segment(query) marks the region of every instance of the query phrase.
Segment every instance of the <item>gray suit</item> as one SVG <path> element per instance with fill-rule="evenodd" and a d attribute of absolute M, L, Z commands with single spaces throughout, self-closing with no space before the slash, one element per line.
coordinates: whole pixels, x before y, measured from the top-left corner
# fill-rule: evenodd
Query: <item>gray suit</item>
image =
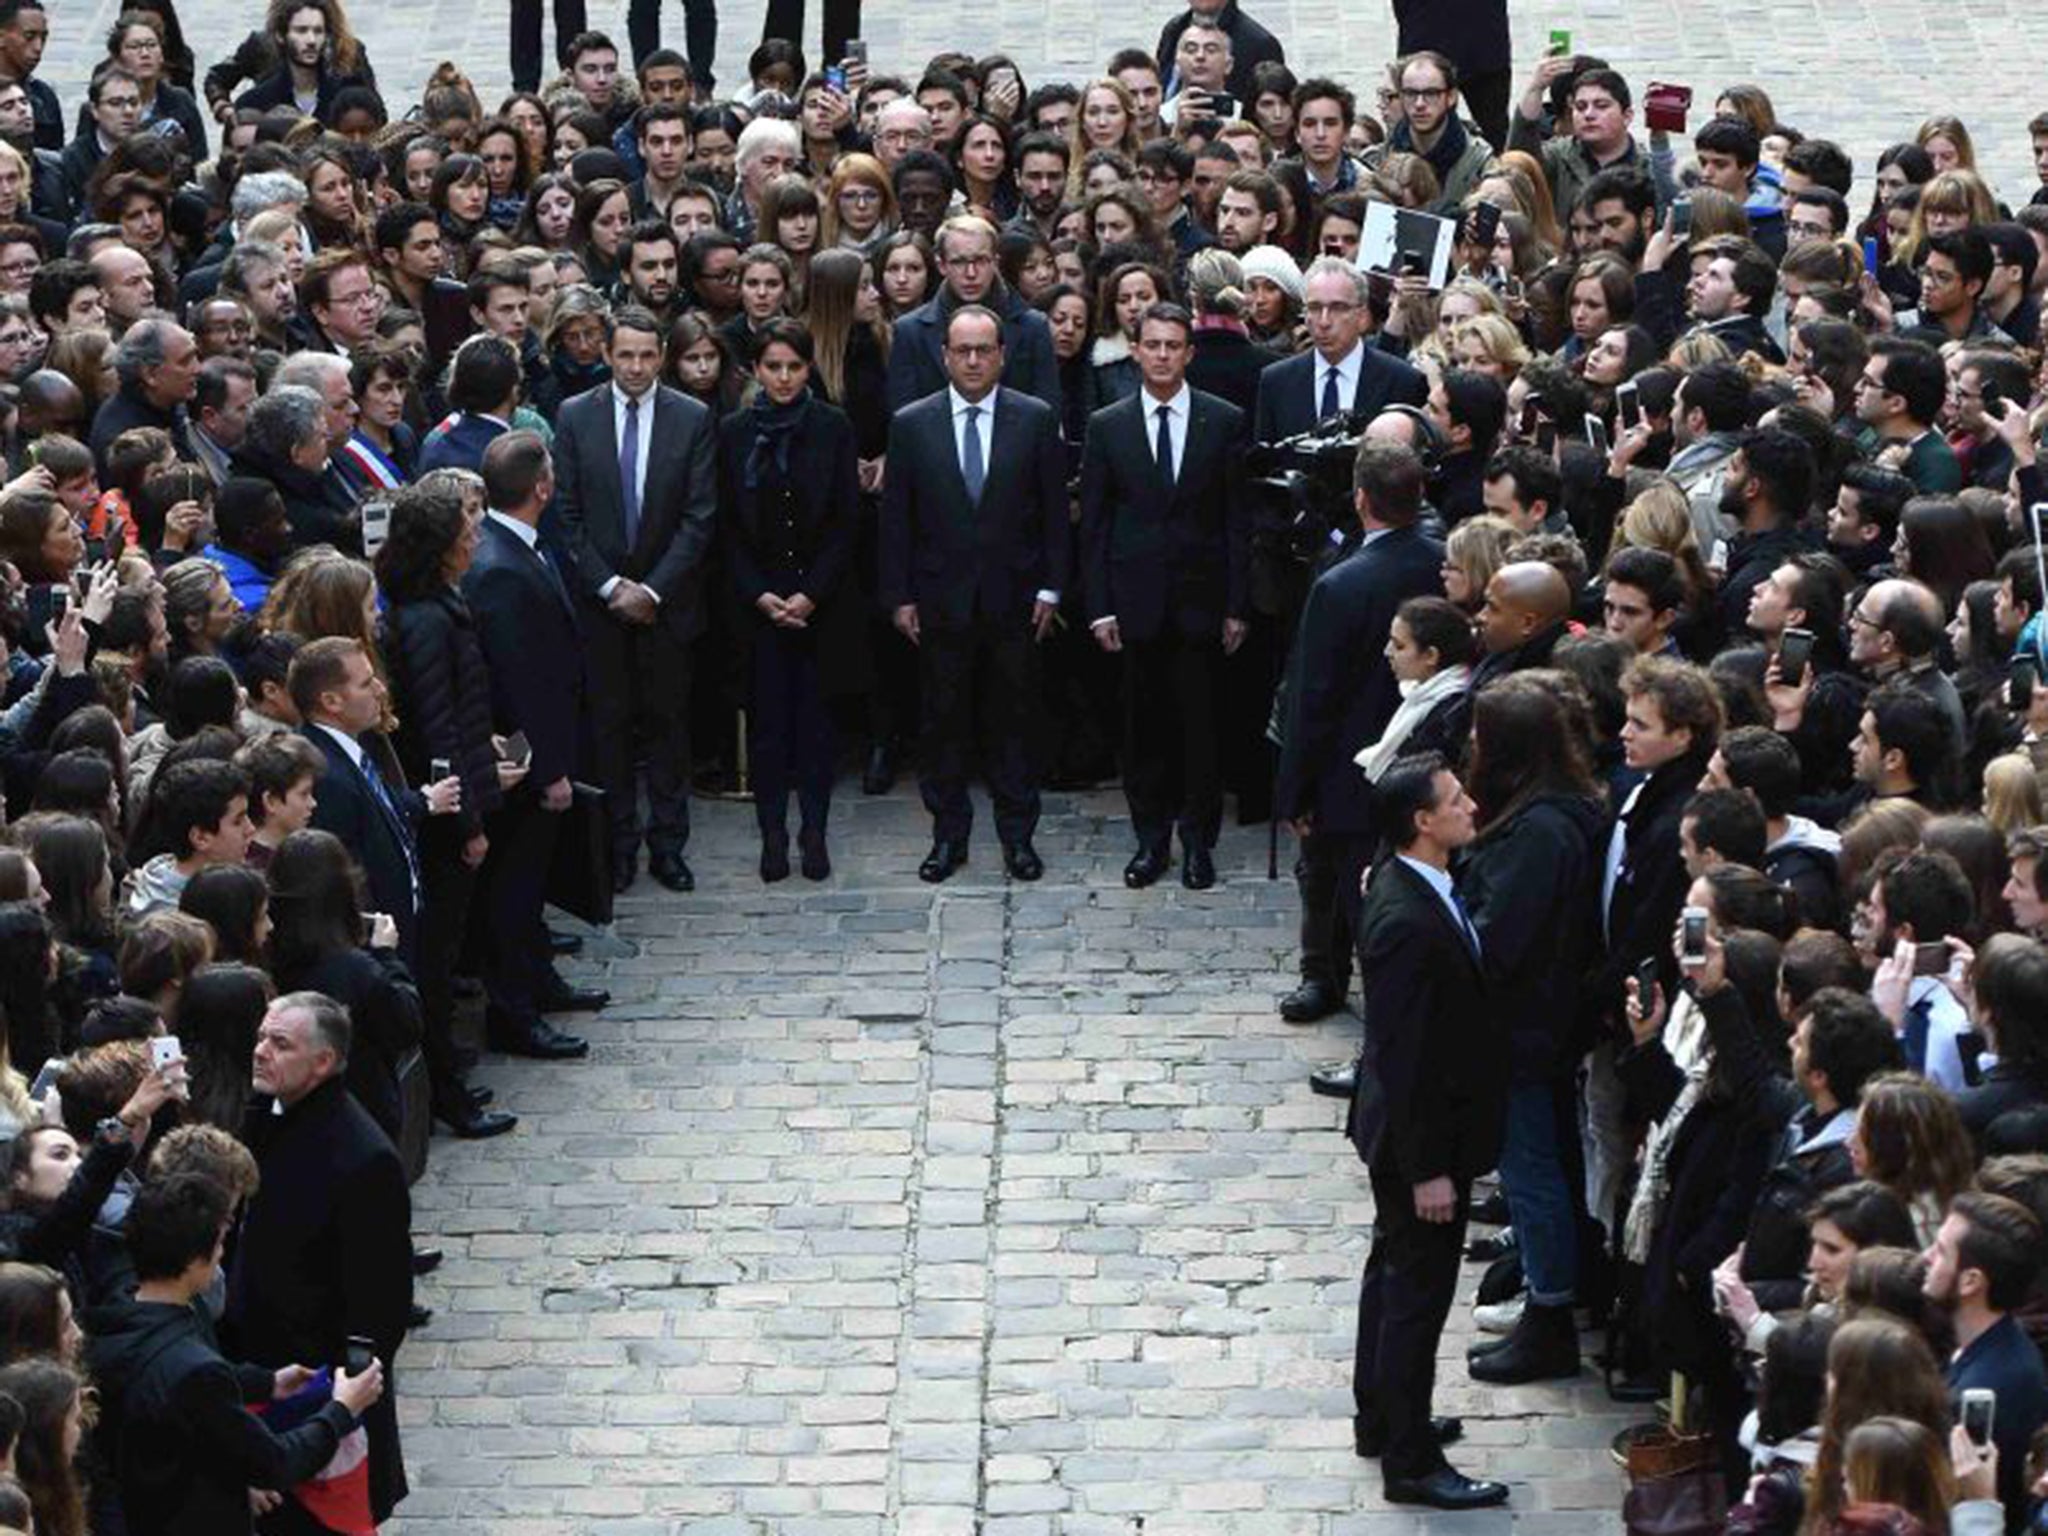
<path fill-rule="evenodd" d="M 689 743 L 688 738 L 689 643 L 706 627 L 703 569 L 712 539 L 717 495 L 716 424 L 705 407 L 667 386 L 657 386 L 642 403 L 653 408 L 637 533 L 628 546 L 613 390 L 609 384 L 574 397 L 560 408 L 553 450 L 558 502 L 577 567 L 572 584 L 582 604 L 598 776 L 608 795 L 617 868 L 630 868 L 640 840 L 635 745 L 645 747 L 649 807 L 648 846 L 655 855 L 679 854 L 688 838 Z M 637 581 L 656 593 L 660 609 L 652 625 L 631 624 L 614 614 L 601 593 L 614 577 Z"/>

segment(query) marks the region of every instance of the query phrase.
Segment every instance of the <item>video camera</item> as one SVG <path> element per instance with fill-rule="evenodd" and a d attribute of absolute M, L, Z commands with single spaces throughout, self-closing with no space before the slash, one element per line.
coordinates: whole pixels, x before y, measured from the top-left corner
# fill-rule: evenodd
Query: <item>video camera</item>
<path fill-rule="evenodd" d="M 1253 445 L 1248 461 L 1253 508 L 1252 550 L 1256 583 L 1263 585 L 1293 568 L 1312 568 L 1355 521 L 1353 491 L 1354 469 L 1367 418 L 1356 412 L 1334 415 L 1308 430 L 1270 444 Z M 1291 587 L 1300 582 L 1298 573 L 1283 585 Z"/>

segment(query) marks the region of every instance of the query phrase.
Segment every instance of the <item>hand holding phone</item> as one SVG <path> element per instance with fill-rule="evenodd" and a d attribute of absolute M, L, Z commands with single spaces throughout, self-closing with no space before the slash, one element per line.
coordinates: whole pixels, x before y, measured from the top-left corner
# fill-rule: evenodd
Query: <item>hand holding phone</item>
<path fill-rule="evenodd" d="M 1696 969 L 1704 964 L 1706 956 L 1706 945 L 1710 913 L 1703 907 L 1687 906 L 1681 912 L 1681 965 L 1687 969 Z"/>
<path fill-rule="evenodd" d="M 152 1037 L 149 1042 L 153 1068 L 162 1070 L 183 1060 L 182 1047 L 177 1035 L 165 1035 Z"/>
<path fill-rule="evenodd" d="M 1993 1438 L 1996 1402 L 1996 1391 L 1988 1388 L 1966 1388 L 1961 1395 L 1961 1428 L 1979 1450 L 1990 1448 Z"/>
<path fill-rule="evenodd" d="M 1806 673 L 1815 646 L 1815 637 L 1812 631 L 1788 625 L 1781 637 L 1778 657 L 1780 680 L 1796 685 Z"/>
<path fill-rule="evenodd" d="M 532 749 L 529 741 L 523 730 L 516 730 L 503 741 L 501 756 L 504 761 L 523 766 L 530 764 Z"/>

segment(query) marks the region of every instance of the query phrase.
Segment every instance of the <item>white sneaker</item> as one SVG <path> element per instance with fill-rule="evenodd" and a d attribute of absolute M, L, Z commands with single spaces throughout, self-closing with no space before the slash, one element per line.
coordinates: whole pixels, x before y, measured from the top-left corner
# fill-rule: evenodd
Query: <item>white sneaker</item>
<path fill-rule="evenodd" d="M 1519 1322 L 1525 1309 L 1527 1292 L 1523 1291 L 1503 1302 L 1476 1307 L 1473 1314 L 1476 1328 L 1487 1333 L 1504 1335 L 1512 1332 Z"/>

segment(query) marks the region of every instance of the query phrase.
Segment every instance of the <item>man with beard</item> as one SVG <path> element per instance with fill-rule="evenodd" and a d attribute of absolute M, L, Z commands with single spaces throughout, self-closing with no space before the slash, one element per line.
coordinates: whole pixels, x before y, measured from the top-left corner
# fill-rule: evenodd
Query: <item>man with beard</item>
<path fill-rule="evenodd" d="M 1048 240 L 1055 238 L 1058 216 L 1064 200 L 1071 153 L 1066 142 L 1051 134 L 1032 133 L 1019 142 L 1016 154 L 1020 208 L 1006 228 L 1026 232 Z"/>
<path fill-rule="evenodd" d="M 1588 181 L 1570 217 L 1570 233 L 1573 247 L 1581 257 L 1601 250 L 1620 257 L 1634 270 L 1640 269 L 1649 239 L 1656 227 L 1656 193 L 1648 177 L 1634 168 L 1617 167 L 1602 171 Z"/>
<path fill-rule="evenodd" d="M 1947 1311 L 1958 1346 L 1947 1367 L 1948 1386 L 1959 1396 L 1975 1388 L 1995 1392 L 1992 1438 L 1999 1452 L 1999 1495 L 2006 1508 L 2009 1529 L 2023 1524 L 2027 1501 L 2026 1459 L 2030 1441 L 2048 1415 L 2048 1381 L 2039 1352 L 2012 1313 L 2028 1298 L 2042 1255 L 2042 1227 L 2028 1209 L 2012 1199 L 1979 1191 L 1958 1194 L 1925 1256 L 1928 1267 L 1922 1290 L 1929 1301 Z"/>
<path fill-rule="evenodd" d="M 1720 630 L 1729 635 L 1741 634 L 1754 592 L 1786 560 L 1819 547 L 1800 524 L 1807 510 L 1814 470 L 1812 451 L 1803 439 L 1781 429 L 1770 428 L 1745 431 L 1729 463 L 1720 494 L 1719 510 L 1738 530 L 1729 545 L 1724 577 L 1715 598 Z"/>
<path fill-rule="evenodd" d="M 624 279 L 625 301 L 647 310 L 666 326 L 672 317 L 680 260 L 679 248 L 674 234 L 667 224 L 656 218 L 637 223 L 626 236 Z"/>
<path fill-rule="evenodd" d="M 291 280 L 287 257 L 280 247 L 268 241 L 248 240 L 237 243 L 221 267 L 219 292 L 243 301 L 254 318 L 256 345 L 281 352 L 291 347 L 291 327 L 297 316 L 297 292 Z"/>

